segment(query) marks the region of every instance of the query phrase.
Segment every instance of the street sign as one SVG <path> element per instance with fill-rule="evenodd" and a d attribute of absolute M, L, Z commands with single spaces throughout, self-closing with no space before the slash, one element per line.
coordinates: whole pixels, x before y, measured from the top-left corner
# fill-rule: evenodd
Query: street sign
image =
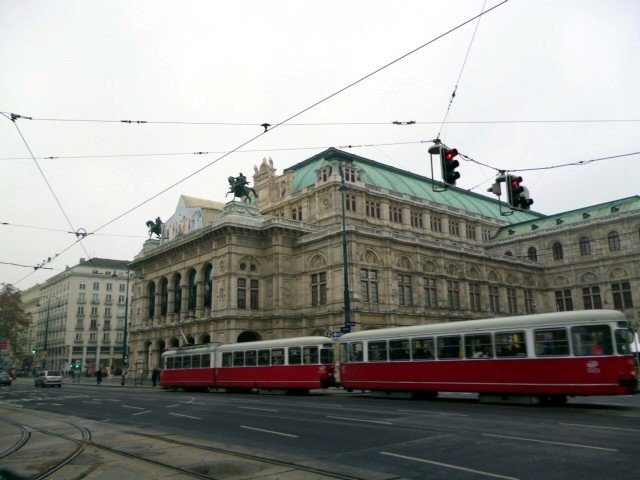
<path fill-rule="evenodd" d="M 331 338 L 336 339 L 340 338 L 342 335 L 342 333 L 340 332 L 332 332 L 331 334 Z"/>
<path fill-rule="evenodd" d="M 351 332 L 351 328 L 349 327 L 343 327 L 340 329 L 341 333 L 346 334 L 344 333 L 349 333 Z"/>
<path fill-rule="evenodd" d="M 351 321 L 352 322 L 345 322 L 345 327 L 355 327 L 356 325 L 356 323 Z"/>

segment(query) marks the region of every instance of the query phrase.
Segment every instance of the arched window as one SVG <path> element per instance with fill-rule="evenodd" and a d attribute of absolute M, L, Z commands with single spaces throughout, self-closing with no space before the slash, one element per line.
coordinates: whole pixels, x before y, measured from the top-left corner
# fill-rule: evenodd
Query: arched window
<path fill-rule="evenodd" d="M 164 277 L 161 282 L 161 305 L 160 303 L 161 309 L 161 313 L 160 311 L 161 316 L 165 316 L 167 315 L 168 303 L 168 280 Z"/>
<path fill-rule="evenodd" d="M 529 247 L 527 255 L 528 255 L 528 259 L 533 261 L 537 261 L 537 251 L 535 247 Z"/>
<path fill-rule="evenodd" d="M 506 251 L 504 255 L 507 256 L 513 256 L 512 252 L 510 251 Z"/>
<path fill-rule="evenodd" d="M 195 311 L 196 307 L 196 295 L 197 291 L 196 278 L 196 270 L 191 270 L 189 274 L 188 303 L 188 310 Z"/>
<path fill-rule="evenodd" d="M 563 248 L 561 243 L 559 242 L 555 242 L 552 247 L 553 253 L 553 259 L 555 260 L 559 260 L 563 259 Z"/>
<path fill-rule="evenodd" d="M 156 289 L 154 281 L 149 283 L 148 292 L 149 303 L 148 306 L 148 314 L 149 318 L 153 318 L 155 313 L 155 297 Z"/>
<path fill-rule="evenodd" d="M 608 233 L 608 242 L 610 251 L 620 250 L 620 241 L 619 234 L 615 231 L 613 231 Z"/>
<path fill-rule="evenodd" d="M 583 256 L 589 255 L 591 254 L 590 243 L 588 238 L 587 237 L 583 237 L 579 239 L 580 254 Z"/>

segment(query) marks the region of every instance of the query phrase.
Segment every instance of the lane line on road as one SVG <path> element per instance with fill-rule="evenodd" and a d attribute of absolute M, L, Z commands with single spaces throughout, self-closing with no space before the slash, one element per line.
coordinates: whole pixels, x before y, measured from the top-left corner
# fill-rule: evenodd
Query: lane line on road
<path fill-rule="evenodd" d="M 171 415 L 188 418 L 197 420 L 201 420 L 201 418 L 199 417 L 191 416 L 182 414 L 174 413 L 168 413 Z"/>
<path fill-rule="evenodd" d="M 306 406 L 317 406 L 324 407 L 339 408 L 343 408 L 343 405 L 339 404 L 327 404 L 315 403 L 297 402 L 298 404 Z"/>
<path fill-rule="evenodd" d="M 298 435 L 289 434 L 281 432 L 274 431 L 263 429 L 246 426 L 241 425 L 240 428 L 241 428 L 258 431 L 277 435 L 285 436 L 287 437 L 298 438 Z"/>
<path fill-rule="evenodd" d="M 582 448 L 598 450 L 609 451 L 617 452 L 619 450 L 616 449 L 577 444 L 562 442 L 551 441 L 541 440 L 529 438 L 508 436 L 482 433 L 482 435 L 492 437 L 509 439 L 516 440 L 526 441 L 539 443 L 552 444 L 564 446 Z"/>
<path fill-rule="evenodd" d="M 559 425 L 579 427 L 588 428 L 601 429 L 614 430 L 623 431 L 636 432 L 640 432 L 640 429 L 635 429 L 616 427 L 598 426 L 594 425 L 582 424 L 560 423 L 559 424 Z"/>
<path fill-rule="evenodd" d="M 470 415 L 465 414 L 449 413 L 445 412 L 431 411 L 426 411 L 404 410 L 398 410 L 398 412 L 407 413 L 413 413 L 424 414 L 437 415 L 456 416 L 460 416 L 467 417 Z"/>
<path fill-rule="evenodd" d="M 486 476 L 508 480 L 519 480 L 519 478 L 517 477 L 506 476 L 489 472 L 463 467 L 455 465 L 408 456 L 396 454 L 390 452 L 386 452 L 382 451 L 384 452 L 379 452 L 380 454 L 394 457 L 409 460 L 430 464 L 434 465 L 463 471 Z"/>
<path fill-rule="evenodd" d="M 262 411 L 274 412 L 278 412 L 279 411 L 275 409 L 271 409 L 252 407 L 236 407 L 239 409 L 255 410 Z"/>
<path fill-rule="evenodd" d="M 132 416 L 134 416 L 146 414 L 151 412 L 153 410 L 147 410 L 145 411 L 132 414 Z"/>
<path fill-rule="evenodd" d="M 125 405 L 120 406 L 123 408 L 126 408 L 140 410 L 145 410 L 145 408 L 144 407 L 140 407 Z"/>
<path fill-rule="evenodd" d="M 351 418 L 347 417 L 331 416 L 326 416 L 326 418 L 330 418 L 335 419 L 352 421 L 379 424 L 389 425 L 393 425 L 393 423 L 389 422 L 382 421 L 378 421 L 362 419 Z"/>

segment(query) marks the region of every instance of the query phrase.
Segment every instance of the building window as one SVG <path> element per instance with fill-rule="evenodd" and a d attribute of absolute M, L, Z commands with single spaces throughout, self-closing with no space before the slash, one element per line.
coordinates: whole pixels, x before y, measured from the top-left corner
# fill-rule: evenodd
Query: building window
<path fill-rule="evenodd" d="M 447 281 L 447 297 L 448 307 L 451 309 L 460 309 L 460 298 L 459 281 Z"/>
<path fill-rule="evenodd" d="M 528 259 L 533 261 L 537 261 L 537 251 L 535 247 L 529 247 L 527 254 Z"/>
<path fill-rule="evenodd" d="M 122 305 L 125 304 L 125 299 L 127 298 L 123 295 L 119 295 L 118 300 L 118 304 Z"/>
<path fill-rule="evenodd" d="M 205 308 L 213 309 L 212 302 L 213 297 L 212 294 L 213 290 L 212 271 L 213 267 L 209 264 L 205 272 L 205 285 L 204 300 L 204 304 Z"/>
<path fill-rule="evenodd" d="M 107 283 L 106 286 L 106 291 L 112 291 L 113 289 L 113 284 L 111 283 Z"/>
<path fill-rule="evenodd" d="M 120 284 L 119 287 L 119 292 L 124 292 L 122 293 L 126 292 L 126 284 Z"/>
<path fill-rule="evenodd" d="M 485 242 L 490 240 L 491 238 L 491 231 L 487 229 L 482 229 L 482 240 L 485 241 Z"/>
<path fill-rule="evenodd" d="M 376 270 L 361 269 L 360 275 L 361 285 L 361 294 L 363 302 L 378 303 L 378 271 Z"/>
<path fill-rule="evenodd" d="M 81 333 L 76 333 L 75 338 L 75 342 L 82 342 L 83 338 L 82 340 L 83 334 Z"/>
<path fill-rule="evenodd" d="M 82 290 L 86 290 L 86 282 L 82 281 L 81 283 L 80 281 L 79 289 Z"/>
<path fill-rule="evenodd" d="M 620 283 L 612 284 L 611 287 L 614 304 L 614 308 L 616 309 L 633 308 L 633 303 L 630 285 L 629 281 Z"/>
<path fill-rule="evenodd" d="M 435 278 L 426 277 L 424 280 L 424 303 L 426 307 L 437 308 L 437 293 L 436 282 Z"/>
<path fill-rule="evenodd" d="M 366 200 L 365 204 L 366 216 L 379 219 L 381 218 L 381 212 L 380 203 L 374 201 Z"/>
<path fill-rule="evenodd" d="M 161 306 L 160 315 L 162 316 L 166 316 L 168 311 L 168 281 L 166 278 L 162 278 L 160 286 L 160 308 Z"/>
<path fill-rule="evenodd" d="M 311 286 L 312 306 L 325 305 L 327 304 L 327 275 L 325 271 L 320 273 L 314 274 L 311 275 Z"/>
<path fill-rule="evenodd" d="M 195 311 L 196 307 L 197 290 L 196 277 L 196 271 L 192 270 L 189 274 L 188 298 L 188 310 Z"/>
<path fill-rule="evenodd" d="M 78 299 L 78 303 L 85 303 L 86 301 L 86 294 L 84 293 L 79 293 Z"/>
<path fill-rule="evenodd" d="M 82 316 L 84 316 L 84 307 L 82 306 L 78 306 L 77 309 L 77 315 Z"/>
<path fill-rule="evenodd" d="M 583 237 L 579 239 L 579 244 L 580 252 L 581 256 L 586 256 L 591 254 L 590 243 L 588 238 L 587 237 Z"/>
<path fill-rule="evenodd" d="M 250 279 L 250 308 L 254 310 L 259 309 L 259 281 L 256 279 Z"/>
<path fill-rule="evenodd" d="M 512 314 L 518 313 L 517 312 L 517 302 L 516 289 L 514 288 L 507 288 L 507 292 L 508 312 Z"/>
<path fill-rule="evenodd" d="M 238 279 L 237 284 L 237 309 L 246 309 L 246 279 Z"/>
<path fill-rule="evenodd" d="M 98 316 L 98 307 L 91 307 L 91 316 Z"/>
<path fill-rule="evenodd" d="M 93 289 L 94 291 L 98 291 L 99 290 L 99 286 L 100 286 L 99 282 L 94 282 L 93 285 Z"/>
<path fill-rule="evenodd" d="M 460 232 L 459 231 L 459 222 L 455 220 L 450 219 L 449 222 L 449 234 L 455 236 L 459 236 Z"/>
<path fill-rule="evenodd" d="M 104 316 L 107 317 L 111 317 L 111 307 L 105 307 Z"/>
<path fill-rule="evenodd" d="M 155 303 L 156 291 L 156 287 L 155 283 L 151 282 L 149 285 L 148 290 L 148 296 L 149 300 L 148 307 L 148 316 L 149 318 L 153 318 L 155 314 Z"/>
<path fill-rule="evenodd" d="M 470 310 L 474 311 L 481 311 L 480 285 L 476 283 L 470 283 L 469 286 Z"/>
<path fill-rule="evenodd" d="M 181 285 L 181 278 L 180 274 L 175 276 L 173 285 L 174 291 L 174 298 L 173 313 L 179 313 L 181 309 L 181 301 L 182 293 L 180 283 Z"/>
<path fill-rule="evenodd" d="M 531 290 L 524 290 L 524 297 L 525 313 L 528 314 L 536 313 L 536 308 L 533 296 L 533 291 Z"/>
<path fill-rule="evenodd" d="M 474 240 L 476 240 L 476 229 L 474 225 L 471 225 L 467 224 L 466 227 L 466 235 L 467 239 Z"/>
<path fill-rule="evenodd" d="M 356 195 L 347 193 L 346 195 L 345 193 L 345 209 L 348 211 L 355 212 L 356 210 Z"/>
<path fill-rule="evenodd" d="M 390 205 L 389 208 L 389 220 L 395 223 L 403 223 L 402 208 L 401 206 L 394 205 Z"/>
<path fill-rule="evenodd" d="M 613 231 L 608 234 L 608 238 L 609 250 L 612 251 L 620 250 L 620 240 L 619 235 L 617 232 Z"/>
<path fill-rule="evenodd" d="M 420 228 L 424 228 L 423 217 L 423 216 L 422 212 L 411 210 L 410 214 L 411 220 L 411 226 L 414 227 Z"/>
<path fill-rule="evenodd" d="M 437 232 L 442 232 L 442 221 L 441 217 L 432 215 L 430 217 L 430 226 L 432 231 Z"/>
<path fill-rule="evenodd" d="M 322 181 L 327 181 L 331 173 L 331 167 L 323 167 L 321 173 L 321 175 Z"/>
<path fill-rule="evenodd" d="M 293 220 L 302 221 L 302 207 L 300 206 L 296 206 L 292 208 L 291 213 L 291 219 Z"/>
<path fill-rule="evenodd" d="M 559 260 L 563 259 L 563 248 L 561 243 L 559 242 L 555 242 L 552 247 L 553 255 L 553 259 L 555 260 Z"/>
<path fill-rule="evenodd" d="M 97 339 L 97 333 L 95 332 L 91 332 L 89 336 L 89 342 L 94 343 L 96 343 Z"/>
<path fill-rule="evenodd" d="M 489 286 L 489 298 L 490 310 L 492 313 L 496 313 L 500 312 L 499 299 L 499 290 L 497 286 Z"/>
<path fill-rule="evenodd" d="M 345 182 L 348 182 L 355 183 L 357 178 L 356 171 L 356 169 L 352 167 L 343 167 L 344 178 Z"/>
<path fill-rule="evenodd" d="M 397 275 L 398 287 L 398 301 L 399 305 L 409 306 L 412 305 L 412 295 L 411 276 L 409 275 L 399 274 Z"/>
<path fill-rule="evenodd" d="M 99 303 L 99 294 L 93 294 L 92 297 L 92 303 L 95 304 Z"/>
<path fill-rule="evenodd" d="M 105 343 L 110 343 L 110 332 L 104 332 L 102 342 Z"/>
<path fill-rule="evenodd" d="M 566 289 L 564 290 L 560 290 L 555 292 L 556 307 L 556 311 L 573 311 L 573 305 L 571 293 L 571 289 Z"/>
<path fill-rule="evenodd" d="M 105 297 L 105 304 L 111 304 L 112 302 L 112 296 L 111 294 L 107 294 Z"/>
<path fill-rule="evenodd" d="M 594 309 L 601 309 L 602 307 L 601 299 L 600 294 L 600 289 L 598 285 L 593 287 L 582 287 L 583 300 L 584 310 Z"/>

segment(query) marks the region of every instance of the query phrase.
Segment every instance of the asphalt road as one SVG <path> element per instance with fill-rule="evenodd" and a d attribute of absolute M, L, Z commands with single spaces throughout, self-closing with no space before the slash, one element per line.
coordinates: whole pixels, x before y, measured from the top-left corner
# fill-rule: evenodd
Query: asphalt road
<path fill-rule="evenodd" d="M 470 395 L 450 394 L 434 400 L 403 400 L 381 399 L 335 390 L 313 392 L 305 396 L 172 392 L 156 388 L 124 388 L 87 382 L 80 385 L 64 384 L 62 388 L 36 389 L 30 379 L 18 379 L 13 386 L 0 388 L 0 405 L 83 419 L 92 422 L 166 433 L 259 453 L 267 457 L 301 459 L 330 471 L 345 471 L 350 468 L 360 469 L 352 478 L 372 478 L 374 471 L 379 478 L 434 479 L 524 479 L 636 480 L 640 475 L 640 396 L 575 398 L 563 407 L 551 407 L 483 404 Z"/>

